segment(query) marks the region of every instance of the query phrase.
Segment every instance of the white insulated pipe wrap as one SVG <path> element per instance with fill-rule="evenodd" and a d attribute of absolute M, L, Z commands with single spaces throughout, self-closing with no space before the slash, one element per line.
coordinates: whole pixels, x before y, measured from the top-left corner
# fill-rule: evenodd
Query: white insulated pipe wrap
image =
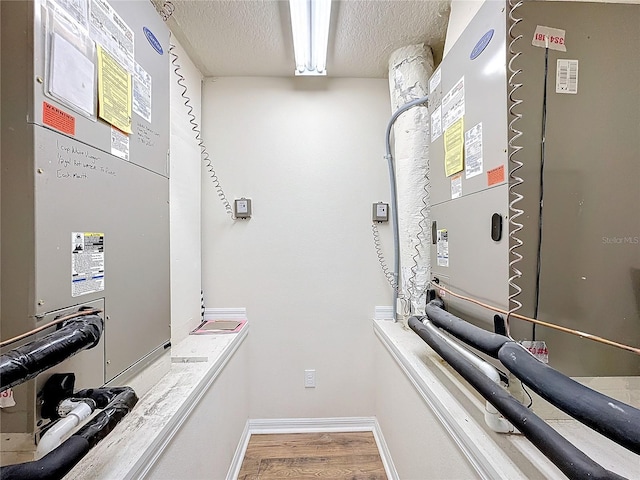
<path fill-rule="evenodd" d="M 426 106 L 417 106 L 404 113 L 396 120 L 393 131 L 394 138 L 393 151 L 397 185 L 400 261 L 400 290 L 404 297 L 410 299 L 412 314 L 424 314 L 425 302 L 425 289 L 430 277 L 429 246 L 430 222 L 422 219 L 425 213 L 426 177 L 429 167 L 429 116 Z M 420 44 L 400 48 L 391 54 L 389 62 L 389 83 L 392 108 L 393 112 L 410 101 L 420 98 L 428 94 L 428 80 L 434 70 L 434 63 L 431 48 Z M 403 305 L 403 311 L 398 311 L 405 325 L 408 305 Z M 419 226 L 423 220 L 423 232 Z"/>

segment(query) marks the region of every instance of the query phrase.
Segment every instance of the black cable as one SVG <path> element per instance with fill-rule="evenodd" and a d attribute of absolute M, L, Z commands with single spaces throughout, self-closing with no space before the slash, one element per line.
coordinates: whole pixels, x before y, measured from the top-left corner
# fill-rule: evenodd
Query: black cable
<path fill-rule="evenodd" d="M 547 107 L 548 60 L 549 49 L 548 46 L 545 50 L 544 79 L 543 94 L 541 146 L 540 181 L 539 185 L 540 189 L 539 198 L 539 210 L 538 233 L 537 259 L 536 284 L 534 310 L 533 318 L 538 319 L 540 290 L 541 262 L 541 252 L 543 229 L 543 219 L 544 181 L 545 151 L 546 139 Z M 532 340 L 535 341 L 536 337 L 536 324 L 533 324 L 532 331 Z"/>

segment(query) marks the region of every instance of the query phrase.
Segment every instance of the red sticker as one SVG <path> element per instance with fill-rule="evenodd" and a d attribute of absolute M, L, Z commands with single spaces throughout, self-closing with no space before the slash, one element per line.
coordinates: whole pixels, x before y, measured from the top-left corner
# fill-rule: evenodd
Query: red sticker
<path fill-rule="evenodd" d="M 505 180 L 504 165 L 490 170 L 487 172 L 488 186 L 490 186 L 501 183 Z"/>
<path fill-rule="evenodd" d="M 43 123 L 69 135 L 75 135 L 75 117 L 50 104 L 43 102 Z"/>

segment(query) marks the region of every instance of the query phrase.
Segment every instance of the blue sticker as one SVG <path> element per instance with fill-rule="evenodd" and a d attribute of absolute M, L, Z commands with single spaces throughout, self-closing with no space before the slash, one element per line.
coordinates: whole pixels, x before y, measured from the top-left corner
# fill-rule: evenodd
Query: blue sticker
<path fill-rule="evenodd" d="M 143 30 L 146 37 L 151 46 L 161 55 L 163 55 L 163 49 L 160 43 L 153 33 L 146 27 L 143 27 Z"/>
<path fill-rule="evenodd" d="M 492 30 L 487 31 L 483 36 L 477 43 L 473 49 L 470 55 L 470 59 L 473 60 L 475 59 L 483 52 L 490 42 L 492 38 L 494 33 L 494 29 L 490 29 Z"/>

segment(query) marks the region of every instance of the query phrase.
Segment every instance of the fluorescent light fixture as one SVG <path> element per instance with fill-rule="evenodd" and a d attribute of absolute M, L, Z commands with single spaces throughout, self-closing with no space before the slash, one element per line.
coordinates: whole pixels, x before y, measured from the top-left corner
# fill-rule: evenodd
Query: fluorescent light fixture
<path fill-rule="evenodd" d="M 296 67 L 295 75 L 326 75 L 326 61 L 330 20 L 331 0 L 289 0 Z"/>

